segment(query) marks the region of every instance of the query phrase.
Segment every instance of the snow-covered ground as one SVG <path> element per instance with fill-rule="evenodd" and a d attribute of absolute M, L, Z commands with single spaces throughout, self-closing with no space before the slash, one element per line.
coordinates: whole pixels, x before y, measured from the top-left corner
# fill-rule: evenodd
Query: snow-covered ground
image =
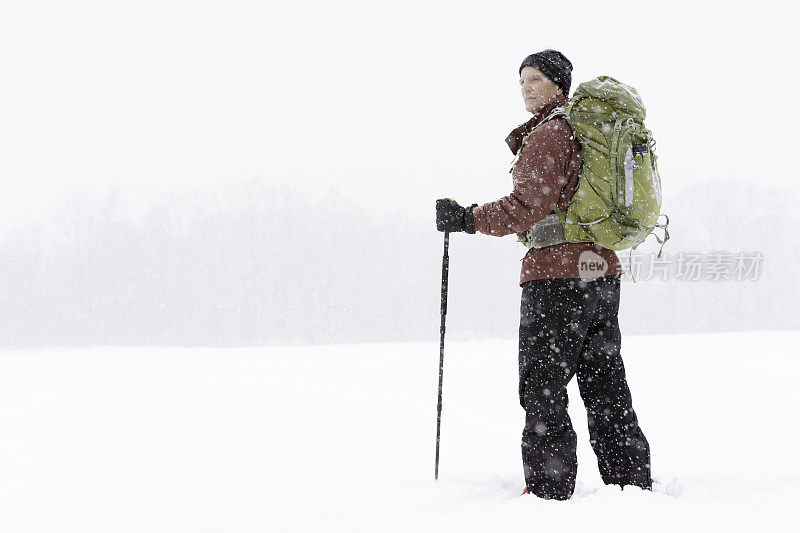
<path fill-rule="evenodd" d="M 603 486 L 588 441 L 585 413 L 573 379 L 570 411 L 579 439 L 578 489 L 572 501 L 558 502 L 518 496 L 523 487 L 519 443 L 524 415 L 516 396 L 516 341 L 502 340 L 446 343 L 440 481 L 433 481 L 438 342 L 410 344 L 328 345 L 248 349 L 134 348 L 51 349 L 0 353 L 0 532 L 131 532 L 432 531 L 795 531 L 800 487 L 797 420 L 800 331 L 643 337 L 623 336 L 623 353 L 636 410 L 652 450 L 653 472 L 665 493 Z"/>

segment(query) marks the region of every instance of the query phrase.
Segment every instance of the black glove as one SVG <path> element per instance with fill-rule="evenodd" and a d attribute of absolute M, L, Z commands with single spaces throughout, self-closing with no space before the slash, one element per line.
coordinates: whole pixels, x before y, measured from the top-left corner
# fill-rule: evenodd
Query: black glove
<path fill-rule="evenodd" d="M 438 199 L 436 202 L 436 223 L 438 231 L 458 232 L 463 231 L 470 234 L 475 234 L 474 222 L 472 209 L 479 204 L 473 204 L 468 208 L 463 207 L 453 200 L 449 199 Z"/>

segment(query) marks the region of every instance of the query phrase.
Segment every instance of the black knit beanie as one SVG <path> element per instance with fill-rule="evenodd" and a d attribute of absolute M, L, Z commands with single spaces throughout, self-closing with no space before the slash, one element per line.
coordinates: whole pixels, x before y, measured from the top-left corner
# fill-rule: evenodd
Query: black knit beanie
<path fill-rule="evenodd" d="M 520 75 L 523 68 L 527 66 L 535 68 L 543 73 L 552 81 L 562 89 L 564 96 L 569 97 L 569 93 L 571 82 L 572 63 L 561 52 L 551 49 L 547 49 L 527 56 L 522 63 L 519 70 Z"/>

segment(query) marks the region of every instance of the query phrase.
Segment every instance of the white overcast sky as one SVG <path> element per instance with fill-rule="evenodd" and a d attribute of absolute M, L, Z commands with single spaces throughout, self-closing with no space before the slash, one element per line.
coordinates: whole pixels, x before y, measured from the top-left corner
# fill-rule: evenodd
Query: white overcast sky
<path fill-rule="evenodd" d="M 434 198 L 450 195 L 465 204 L 490 202 L 511 191 L 508 165 L 512 157 L 503 141 L 509 130 L 527 119 L 517 85 L 518 65 L 527 54 L 547 48 L 561 49 L 574 63 L 572 88 L 596 75 L 610 75 L 637 88 L 648 108 L 647 126 L 655 133 L 665 199 L 697 182 L 714 179 L 750 181 L 755 187 L 767 182 L 799 195 L 794 128 L 799 122 L 794 93 L 798 85 L 798 1 L 779 2 L 414 2 L 112 1 L 0 1 L 0 169 L 4 191 L 0 195 L 1 232 L 54 210 L 72 190 L 101 197 L 114 189 L 123 194 L 133 213 L 166 192 L 194 188 L 212 190 L 252 178 L 348 198 L 372 209 L 405 209 L 418 216 L 431 216 Z"/>

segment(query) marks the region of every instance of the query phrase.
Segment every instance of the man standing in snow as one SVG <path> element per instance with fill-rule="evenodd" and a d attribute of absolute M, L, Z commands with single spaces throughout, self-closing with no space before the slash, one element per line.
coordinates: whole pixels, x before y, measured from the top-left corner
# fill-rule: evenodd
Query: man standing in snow
<path fill-rule="evenodd" d="M 576 436 L 567 412 L 567 385 L 575 373 L 588 415 L 590 439 L 605 484 L 632 485 L 651 490 L 649 445 L 636 419 L 620 353 L 621 343 L 618 315 L 622 268 L 615 252 L 593 243 L 562 243 L 542 248 L 531 248 L 523 259 L 520 282 L 522 293 L 519 338 L 519 399 L 527 415 L 522 437 L 522 458 L 527 492 L 546 499 L 568 500 L 573 495 L 577 467 Z M 436 201 L 436 218 L 438 231 L 479 233 L 501 237 L 515 232 L 519 237 L 557 208 L 566 211 L 577 185 L 581 163 L 580 147 L 567 120 L 562 116 L 540 123 L 554 108 L 565 105 L 571 82 L 572 63 L 561 53 L 550 49 L 526 56 L 520 67 L 520 86 L 526 109 L 534 117 L 512 131 L 505 141 L 517 157 L 512 168 L 513 192 L 497 201 L 465 208 L 449 198 Z"/>

